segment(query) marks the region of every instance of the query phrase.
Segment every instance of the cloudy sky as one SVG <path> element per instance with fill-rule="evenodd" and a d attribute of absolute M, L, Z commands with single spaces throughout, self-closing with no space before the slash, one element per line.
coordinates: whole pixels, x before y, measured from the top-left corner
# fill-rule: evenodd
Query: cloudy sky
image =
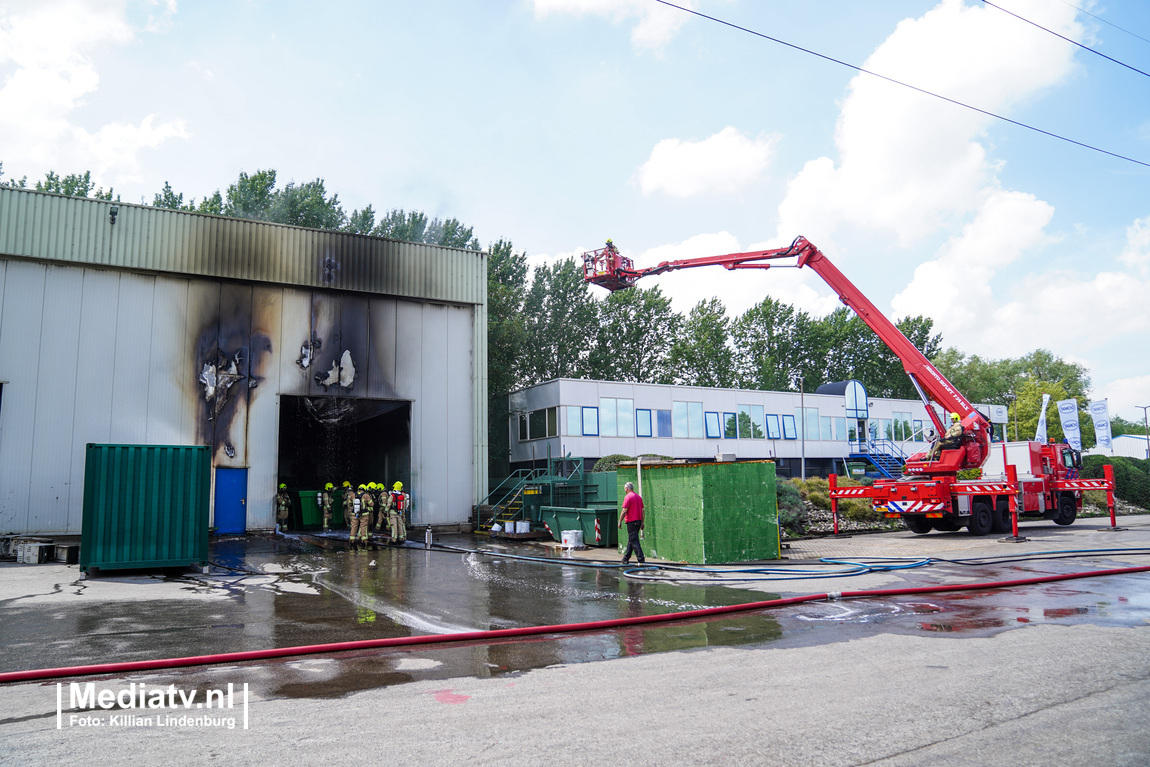
<path fill-rule="evenodd" d="M 347 207 L 420 209 L 470 223 L 485 244 L 505 236 L 537 262 L 598 248 L 608 236 L 641 267 L 667 259 L 779 246 L 802 234 L 821 248 L 889 316 L 927 314 L 948 345 L 989 358 L 1020 355 L 1041 347 L 1090 367 L 1096 396 L 1109 398 L 1112 412 L 1138 421 L 1150 400 L 1150 167 L 1072 145 L 651 0 L 428 0 L 424 2 L 245 0 L 0 1 L 0 155 L 7 178 L 88 170 L 128 201 L 148 200 L 166 182 L 198 199 L 232 182 L 240 171 L 275 168 L 282 182 L 322 177 Z M 1150 36 L 1150 4 L 1140 0 L 968 0 L 818 0 L 691 0 L 683 4 L 733 24 L 1083 143 L 1150 164 L 1150 75 Z M 735 315 L 769 294 L 820 315 L 836 307 L 836 297 L 811 273 L 784 270 L 734 275 L 716 268 L 654 277 L 684 313 L 700 299 L 718 295 Z M 1120 61 L 1106 60 L 1006 11 Z"/>

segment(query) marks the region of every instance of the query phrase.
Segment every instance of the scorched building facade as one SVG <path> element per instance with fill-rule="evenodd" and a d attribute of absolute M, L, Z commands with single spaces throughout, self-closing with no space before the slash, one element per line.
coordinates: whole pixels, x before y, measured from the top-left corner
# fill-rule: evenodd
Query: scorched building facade
<path fill-rule="evenodd" d="M 83 501 L 84 453 L 86 443 L 211 445 L 214 523 L 224 532 L 271 528 L 276 484 L 317 490 L 324 482 L 403 482 L 412 495 L 411 522 L 421 525 L 465 524 L 486 489 L 486 254 L 477 252 L 0 187 L 0 533 L 80 533 Z"/>

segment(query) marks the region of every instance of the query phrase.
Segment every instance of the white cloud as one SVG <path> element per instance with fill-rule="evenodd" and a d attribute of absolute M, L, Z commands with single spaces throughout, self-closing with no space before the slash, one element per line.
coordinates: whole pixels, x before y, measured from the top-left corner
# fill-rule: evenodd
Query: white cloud
<path fill-rule="evenodd" d="M 1114 380 L 1096 388 L 1096 397 L 1107 397 L 1111 416 L 1118 416 L 1138 422 L 1143 422 L 1144 414 L 1140 407 L 1150 405 L 1150 375 L 1145 375 Z"/>
<path fill-rule="evenodd" d="M 631 35 L 632 46 L 641 50 L 656 50 L 666 45 L 688 18 L 687 13 L 647 0 L 532 0 L 535 15 L 540 18 L 550 14 L 593 15 L 609 18 L 613 23 L 635 23 Z M 684 1 L 682 5 L 692 8 L 692 2 Z"/>
<path fill-rule="evenodd" d="M 829 158 L 812 159 L 791 183 L 780 209 L 779 235 L 786 238 L 798 232 L 824 240 L 843 225 L 889 233 L 905 246 L 956 223 L 977 209 L 997 171 L 980 139 L 991 118 L 861 73 L 853 79 L 836 128 L 837 163 Z M 1065 78 L 1073 65 L 1073 48 L 1049 34 L 1020 26 L 1017 20 L 992 8 L 965 5 L 959 0 L 946 0 L 920 18 L 904 20 L 864 64 L 866 68 L 987 110 L 1004 111 Z M 1036 0 L 1017 0 L 1012 9 L 1072 38 L 1080 33 L 1073 7 Z"/>
<path fill-rule="evenodd" d="M 662 140 L 655 145 L 649 159 L 638 171 L 638 179 L 644 195 L 661 192 L 673 197 L 686 198 L 712 193 L 729 194 L 752 184 L 764 174 L 774 153 L 777 136 L 763 136 L 753 139 L 730 126 L 699 142 L 684 141 L 674 138 Z"/>
<path fill-rule="evenodd" d="M 1150 216 L 1136 220 L 1127 230 L 1127 245 L 1120 257 L 1120 261 L 1145 276 L 1150 272 Z"/>
<path fill-rule="evenodd" d="M 0 143 L 9 159 L 19 157 L 23 166 L 13 172 L 56 170 L 62 173 L 91 168 L 98 183 L 132 180 L 139 171 L 139 152 L 172 137 L 187 137 L 183 120 L 161 121 L 149 114 L 136 125 L 112 122 L 91 131 L 73 122 L 72 114 L 99 85 L 99 74 L 90 54 L 107 45 L 128 45 L 135 35 L 127 21 L 123 2 L 95 3 L 59 0 L 32 4 L 0 3 L 0 76 L 4 77 L 0 93 Z"/>

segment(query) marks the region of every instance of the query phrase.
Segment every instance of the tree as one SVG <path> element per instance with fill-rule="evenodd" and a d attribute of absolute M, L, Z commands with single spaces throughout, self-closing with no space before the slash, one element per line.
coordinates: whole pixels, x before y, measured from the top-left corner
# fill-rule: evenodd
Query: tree
<path fill-rule="evenodd" d="M 375 225 L 375 211 L 369 203 L 363 210 L 354 210 L 352 214 L 348 217 L 348 221 L 343 230 L 356 234 L 370 235 Z"/>
<path fill-rule="evenodd" d="M 422 241 L 429 244 L 475 250 L 480 250 L 478 238 L 473 237 L 473 228 L 465 226 L 455 218 L 451 218 L 445 221 L 435 218 L 428 225 Z"/>
<path fill-rule="evenodd" d="M 197 212 L 218 215 L 222 215 L 224 206 L 222 195 L 218 189 L 213 194 L 206 197 L 202 200 L 196 208 Z"/>
<path fill-rule="evenodd" d="M 273 193 L 270 211 L 266 220 L 278 223 L 310 228 L 328 230 L 339 230 L 345 225 L 346 217 L 336 194 L 327 195 L 323 179 L 318 179 L 298 185 L 290 181 L 283 189 Z"/>
<path fill-rule="evenodd" d="M 194 199 L 191 199 L 185 206 L 183 193 L 175 194 L 169 182 L 165 181 L 163 191 L 154 195 L 152 206 L 178 210 L 192 211 L 196 209 Z"/>
<path fill-rule="evenodd" d="M 1144 423 L 1128 420 L 1119 416 L 1114 416 L 1111 420 L 1111 434 L 1114 436 L 1125 434 L 1145 435 L 1146 431 L 1146 427 Z"/>
<path fill-rule="evenodd" d="M 672 383 L 673 374 L 670 364 L 670 349 L 676 337 L 681 319 L 672 309 L 670 299 L 663 295 L 658 285 L 648 289 L 633 288 L 611 292 L 598 306 L 599 314 L 597 341 L 590 356 L 592 377 L 599 379 L 648 383 Z"/>
<path fill-rule="evenodd" d="M 733 351 L 730 345 L 730 322 L 722 303 L 717 297 L 701 301 L 692 308 L 685 321 L 680 323 L 680 331 L 670 350 L 670 366 L 676 383 L 688 385 L 728 388 L 735 385 L 737 379 L 734 363 Z"/>
<path fill-rule="evenodd" d="M 393 209 L 388 212 L 372 231 L 371 235 L 412 242 L 424 242 L 423 238 L 427 228 L 428 220 L 426 214 L 418 211 L 405 212 L 401 209 Z"/>
<path fill-rule="evenodd" d="M 82 174 L 70 174 L 62 178 L 53 171 L 47 171 L 44 181 L 36 181 L 35 190 L 77 197 L 90 197 L 96 199 L 109 201 L 113 199 L 113 191 L 110 187 L 106 192 L 101 188 L 95 188 L 91 178 L 90 171 L 86 171 Z M 21 180 L 21 187 L 25 183 Z"/>
<path fill-rule="evenodd" d="M 526 336 L 525 324 L 522 310 L 527 278 L 526 252 L 515 253 L 511 241 L 500 239 L 490 247 L 487 282 L 488 342 L 488 430 L 489 474 L 494 477 L 503 477 L 509 474 L 510 441 L 507 427 L 510 414 L 507 395 L 519 384 L 519 374 Z"/>
<path fill-rule="evenodd" d="M 276 180 L 276 170 L 257 171 L 251 176 L 241 171 L 236 182 L 228 187 L 222 214 L 233 217 L 265 221 L 270 220 L 269 216 L 273 205 Z"/>
<path fill-rule="evenodd" d="M 800 325 L 809 325 L 809 316 L 774 298 L 768 297 L 735 320 L 732 325 L 731 334 L 735 350 L 735 363 L 739 387 L 778 391 L 797 390 L 800 378 L 799 363 L 801 344 L 798 335 Z"/>
<path fill-rule="evenodd" d="M 536 266 L 524 300 L 525 346 L 522 356 L 522 385 L 530 385 L 559 377 L 578 378 L 586 376 L 591 371 L 590 358 L 598 327 L 598 311 L 583 280 L 582 267 L 570 258 L 548 265 Z"/>

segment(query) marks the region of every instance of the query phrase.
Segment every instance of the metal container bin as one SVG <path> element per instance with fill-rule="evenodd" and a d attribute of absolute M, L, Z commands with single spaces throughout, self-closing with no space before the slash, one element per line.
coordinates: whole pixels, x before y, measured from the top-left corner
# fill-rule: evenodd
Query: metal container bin
<path fill-rule="evenodd" d="M 175 446 L 87 444 L 86 453 L 80 568 L 86 572 L 93 569 L 132 569 L 205 565 L 207 560 L 211 478 L 211 449 L 207 446 Z"/>
<path fill-rule="evenodd" d="M 322 528 L 322 511 L 319 504 L 320 491 L 299 491 L 299 530 L 313 530 Z M 335 508 L 333 504 L 333 518 L 334 516 Z"/>

